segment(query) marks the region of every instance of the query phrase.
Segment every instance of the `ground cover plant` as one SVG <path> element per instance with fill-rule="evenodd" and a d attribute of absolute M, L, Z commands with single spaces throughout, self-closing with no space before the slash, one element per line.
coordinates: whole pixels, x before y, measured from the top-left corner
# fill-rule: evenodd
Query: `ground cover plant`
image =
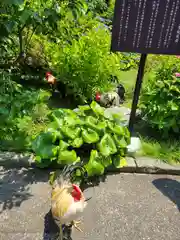
<path fill-rule="evenodd" d="M 46 130 L 35 137 L 32 143 L 32 149 L 36 156 L 36 163 L 41 167 L 45 167 L 50 166 L 56 163 L 62 166 L 76 162 L 82 161 L 90 177 L 97 175 L 102 175 L 108 167 L 120 168 L 126 163 L 125 158 L 127 146 L 130 142 L 130 134 L 126 126 L 120 125 L 120 116 L 116 114 L 107 114 L 104 112 L 104 108 L 100 107 L 94 100 L 90 105 L 84 105 L 80 106 L 75 111 L 68 109 L 57 109 L 51 112 L 49 116 L 51 121 Z"/>

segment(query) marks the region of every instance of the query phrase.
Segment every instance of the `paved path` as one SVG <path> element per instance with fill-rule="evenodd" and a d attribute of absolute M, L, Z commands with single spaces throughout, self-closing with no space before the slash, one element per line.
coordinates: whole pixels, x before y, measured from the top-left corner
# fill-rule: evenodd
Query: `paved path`
<path fill-rule="evenodd" d="M 162 240 L 180 240 L 180 177 L 153 175 L 140 175 L 122 174 L 108 176 L 105 182 L 94 188 L 85 189 L 85 195 L 88 196 L 94 193 L 93 198 L 89 201 L 89 205 L 85 211 L 83 219 L 84 221 L 82 226 L 84 233 L 73 231 L 72 236 L 72 240 Z M 0 174 L 0 240 L 33 240 L 50 239 L 47 234 L 43 234 L 45 224 L 47 233 L 50 226 L 49 218 L 47 214 L 49 210 L 49 193 L 50 189 L 47 183 L 47 174 L 37 171 L 29 171 L 25 169 L 17 170 L 7 170 L 1 169 Z"/>

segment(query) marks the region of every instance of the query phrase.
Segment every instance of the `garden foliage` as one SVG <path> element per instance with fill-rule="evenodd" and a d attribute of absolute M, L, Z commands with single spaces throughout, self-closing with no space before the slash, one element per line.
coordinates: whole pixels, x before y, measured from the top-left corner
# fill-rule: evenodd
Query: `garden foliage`
<path fill-rule="evenodd" d="M 166 136 L 171 132 L 178 133 L 180 132 L 180 80 L 178 72 L 180 69 L 180 61 L 178 58 L 170 56 L 172 57 L 160 57 L 158 66 L 155 69 L 153 74 L 147 82 L 141 98 L 141 107 L 144 117 L 145 115 L 147 120 L 151 125 L 151 126 L 159 130 Z"/>
<path fill-rule="evenodd" d="M 21 150 L 28 149 L 29 144 L 31 140 L 31 136 L 39 131 L 43 130 L 44 125 L 48 120 L 46 116 L 49 112 L 49 110 L 46 103 L 50 95 L 47 91 L 42 90 L 38 90 L 30 88 L 25 88 L 21 85 L 16 83 L 17 82 L 12 81 L 11 74 L 4 71 L 0 71 L 0 142 L 1 148 L 6 149 Z"/>
<path fill-rule="evenodd" d="M 105 91 L 113 89 L 114 85 L 113 85 L 111 80 L 113 75 L 119 79 L 119 74 L 120 70 L 125 70 L 136 65 L 135 59 L 131 59 L 126 55 L 118 53 L 110 53 L 111 36 L 109 31 L 104 28 L 102 24 L 99 23 L 99 26 L 93 29 L 88 31 L 84 36 L 81 36 L 79 40 L 72 40 L 72 43 L 63 47 L 60 47 L 59 44 L 45 42 L 45 50 L 48 61 L 50 65 L 53 69 L 56 75 L 58 80 L 63 82 L 69 87 L 69 91 L 73 93 L 75 97 L 79 98 L 84 102 L 94 96 L 96 91 L 100 91 L 105 92 Z"/>
<path fill-rule="evenodd" d="M 55 109 L 49 116 L 51 122 L 47 127 L 47 129 L 35 137 L 32 143 L 32 148 L 36 156 L 36 162 L 41 167 L 46 167 L 54 163 L 54 162 L 61 166 L 72 163 L 82 161 L 87 171 L 89 176 L 102 175 L 107 167 L 111 167 L 120 168 L 125 162 L 124 157 L 126 153 L 126 148 L 130 140 L 130 135 L 128 129 L 122 125 L 119 124 L 119 115 L 114 114 L 105 114 L 104 108 L 100 107 L 96 102 L 92 102 L 90 106 L 86 105 L 81 106 L 75 111 L 67 109 Z"/>

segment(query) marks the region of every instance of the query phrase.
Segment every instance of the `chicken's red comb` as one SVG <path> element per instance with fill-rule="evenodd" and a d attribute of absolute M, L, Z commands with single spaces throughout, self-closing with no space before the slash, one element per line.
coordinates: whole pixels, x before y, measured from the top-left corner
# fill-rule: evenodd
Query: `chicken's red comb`
<path fill-rule="evenodd" d="M 101 97 L 101 94 L 98 92 L 97 92 L 95 97 L 96 101 L 99 101 Z"/>
<path fill-rule="evenodd" d="M 46 72 L 46 78 L 48 78 L 51 74 L 52 76 L 51 72 Z"/>
<path fill-rule="evenodd" d="M 75 184 L 72 184 L 73 187 L 72 196 L 73 197 L 75 201 L 80 201 L 80 200 L 82 196 L 82 192 L 80 188 Z"/>

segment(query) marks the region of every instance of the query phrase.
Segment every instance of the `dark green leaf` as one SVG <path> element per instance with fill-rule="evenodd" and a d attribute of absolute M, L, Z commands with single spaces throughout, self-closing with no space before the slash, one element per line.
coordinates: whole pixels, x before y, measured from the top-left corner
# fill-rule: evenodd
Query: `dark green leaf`
<path fill-rule="evenodd" d="M 42 133 L 35 138 L 35 139 L 32 143 L 32 149 L 35 153 L 35 154 L 43 159 L 52 159 L 57 155 L 59 148 L 59 146 L 56 146 L 52 144 L 54 136 L 49 132 L 45 133 Z"/>

